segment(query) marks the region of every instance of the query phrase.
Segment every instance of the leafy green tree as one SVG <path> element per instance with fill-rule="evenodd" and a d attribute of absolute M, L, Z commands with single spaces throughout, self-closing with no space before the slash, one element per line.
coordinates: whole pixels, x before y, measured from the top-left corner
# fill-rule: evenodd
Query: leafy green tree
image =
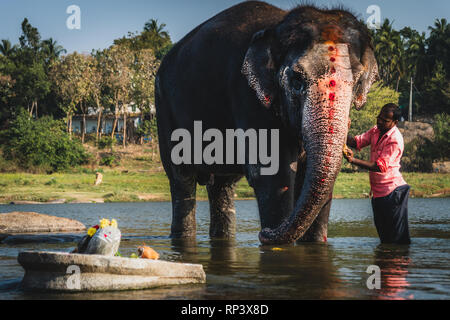
<path fill-rule="evenodd" d="M 75 112 L 77 107 L 89 95 L 88 80 L 86 77 L 89 62 L 86 56 L 75 52 L 62 58 L 52 66 L 50 73 L 50 78 L 52 79 L 55 90 L 57 91 L 61 99 L 62 103 L 60 106 L 66 115 L 67 125 L 67 130 L 71 136 L 72 130 L 72 117 Z"/>
<path fill-rule="evenodd" d="M 130 49 L 135 52 L 143 49 L 152 49 L 157 59 L 161 60 L 164 56 L 170 49 L 173 45 L 169 33 L 165 30 L 166 24 L 162 23 L 160 25 L 157 19 L 151 19 L 145 23 L 142 33 L 128 33 L 128 37 L 123 37 L 114 41 L 115 46 L 116 45 L 126 46 Z"/>
<path fill-rule="evenodd" d="M 0 44 L 0 53 L 7 58 L 9 58 L 13 55 L 17 48 L 16 46 L 12 46 L 11 42 L 9 40 L 3 39 Z"/>
<path fill-rule="evenodd" d="M 426 105 L 426 111 L 432 114 L 440 112 L 441 110 L 450 111 L 450 84 L 448 79 L 442 62 L 438 61 L 435 66 L 432 75 L 428 80 L 425 85 Z"/>
<path fill-rule="evenodd" d="M 44 116 L 38 119 L 31 119 L 26 111 L 22 111 L 11 123 L 10 127 L 2 133 L 1 140 L 3 147 L 3 154 L 7 160 L 14 160 L 22 169 L 29 169 L 42 168 L 48 171 L 55 171 L 67 169 L 71 167 L 80 165 L 88 161 L 88 155 L 78 140 L 70 140 L 70 138 L 64 129 L 64 123 L 60 120 L 53 120 L 53 118 L 48 116 Z"/>

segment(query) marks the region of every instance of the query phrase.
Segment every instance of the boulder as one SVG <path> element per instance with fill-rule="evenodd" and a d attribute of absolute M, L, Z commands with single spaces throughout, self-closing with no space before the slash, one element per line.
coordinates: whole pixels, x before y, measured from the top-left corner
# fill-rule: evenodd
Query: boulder
<path fill-rule="evenodd" d="M 450 173 L 450 161 L 443 161 L 441 162 L 435 162 L 432 164 L 433 172 L 438 173 Z"/>
<path fill-rule="evenodd" d="M 121 233 L 119 229 L 115 227 L 108 226 L 103 228 L 99 229 L 95 234 L 89 241 L 86 251 L 81 253 L 91 254 L 95 254 L 109 256 L 114 256 L 117 252 L 119 248 L 120 244 L 121 237 Z"/>
<path fill-rule="evenodd" d="M 404 139 L 404 143 L 405 145 L 409 143 L 416 138 L 420 138 L 425 139 L 432 141 L 434 140 L 434 131 L 432 125 L 427 123 L 419 122 L 411 122 L 406 121 L 402 122 L 399 122 L 397 126 L 398 126 L 399 130 L 402 134 Z"/>
<path fill-rule="evenodd" d="M 124 258 L 120 257 L 111 257 L 100 255 L 76 254 L 61 252 L 20 252 L 17 260 L 25 270 L 22 286 L 24 290 L 43 290 L 72 292 L 95 291 L 106 291 L 127 290 L 146 289 L 161 286 L 194 283 L 205 283 L 206 277 L 202 265 L 198 264 L 177 263 L 158 260 Z"/>
<path fill-rule="evenodd" d="M 0 214 L 0 234 L 23 233 L 33 233 L 56 232 L 81 232 L 86 230 L 85 225 L 78 221 L 71 219 L 58 217 L 32 212 L 12 212 L 8 213 Z"/>

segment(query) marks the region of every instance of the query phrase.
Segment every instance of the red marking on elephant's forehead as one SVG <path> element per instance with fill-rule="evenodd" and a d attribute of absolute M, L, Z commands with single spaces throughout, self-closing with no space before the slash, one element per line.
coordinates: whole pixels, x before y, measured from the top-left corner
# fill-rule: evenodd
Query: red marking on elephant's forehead
<path fill-rule="evenodd" d="M 329 100 L 334 101 L 336 97 L 335 93 L 331 92 L 329 94 Z"/>
<path fill-rule="evenodd" d="M 324 242 L 327 242 L 327 238 L 328 237 L 324 236 L 323 237 Z"/>
<path fill-rule="evenodd" d="M 321 33 L 322 40 L 327 41 L 331 41 L 335 42 L 341 39 L 343 35 L 343 33 L 341 29 L 338 26 L 334 25 L 328 25 L 324 27 Z"/>
<path fill-rule="evenodd" d="M 331 80 L 329 84 L 330 84 L 331 87 L 335 87 L 336 85 L 336 81 L 335 80 Z"/>
<path fill-rule="evenodd" d="M 335 57 L 331 57 L 330 60 L 331 62 L 335 62 L 336 61 Z"/>

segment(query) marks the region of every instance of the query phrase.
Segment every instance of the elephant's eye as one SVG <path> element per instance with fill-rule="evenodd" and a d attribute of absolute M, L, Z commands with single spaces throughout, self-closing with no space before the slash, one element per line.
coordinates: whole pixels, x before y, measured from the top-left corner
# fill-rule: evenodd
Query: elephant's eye
<path fill-rule="evenodd" d="M 292 77 L 291 80 L 291 84 L 293 89 L 298 92 L 303 91 L 305 87 L 305 80 L 301 73 L 294 72 Z"/>

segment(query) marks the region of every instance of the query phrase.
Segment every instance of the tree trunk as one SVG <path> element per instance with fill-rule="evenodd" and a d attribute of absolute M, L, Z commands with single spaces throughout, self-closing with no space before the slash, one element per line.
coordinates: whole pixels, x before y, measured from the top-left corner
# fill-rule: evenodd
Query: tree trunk
<path fill-rule="evenodd" d="M 118 102 L 116 102 L 115 111 L 115 116 L 112 129 L 111 138 L 114 138 L 114 133 L 117 125 L 118 115 Z"/>
<path fill-rule="evenodd" d="M 123 122 L 124 122 L 123 125 L 123 147 L 127 146 L 126 145 L 126 141 L 127 127 L 127 114 L 126 109 L 124 109 Z M 125 106 L 124 108 L 126 108 Z"/>
<path fill-rule="evenodd" d="M 69 117 L 69 134 L 71 140 L 72 138 L 72 114 L 70 114 Z"/>
<path fill-rule="evenodd" d="M 96 138 L 97 144 L 99 140 L 99 134 L 101 122 L 102 111 L 102 107 L 100 105 L 99 100 L 100 99 L 96 98 L 98 114 L 97 125 Z"/>
<path fill-rule="evenodd" d="M 31 119 L 33 114 L 35 103 L 35 101 L 33 101 L 32 104 L 31 109 L 29 113 L 30 113 L 30 117 Z"/>
<path fill-rule="evenodd" d="M 82 131 L 83 129 L 82 134 L 82 142 L 83 144 L 85 140 L 86 126 L 86 113 L 83 112 L 83 127 Z"/>

